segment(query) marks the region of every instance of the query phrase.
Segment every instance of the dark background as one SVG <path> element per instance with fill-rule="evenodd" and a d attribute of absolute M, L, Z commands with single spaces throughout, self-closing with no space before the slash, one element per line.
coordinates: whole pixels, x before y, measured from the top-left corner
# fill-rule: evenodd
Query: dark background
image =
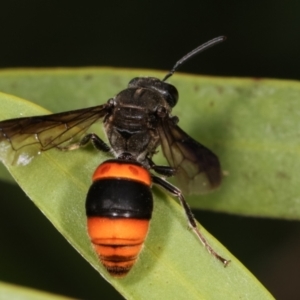
<path fill-rule="evenodd" d="M 228 40 L 187 63 L 180 69 L 185 72 L 223 76 L 246 77 L 264 77 L 299 80 L 300 74 L 300 2 L 296 0 L 286 1 L 213 1 L 104 1 L 37 1 L 9 1 L 1 3 L 0 32 L 0 68 L 23 67 L 92 66 L 108 66 L 138 68 L 170 69 L 180 57 L 198 45 L 216 36 L 227 35 Z M 119 299 L 118 294 L 102 280 L 99 276 L 66 242 L 23 194 L 16 188 L 12 189 L 9 184 L 0 183 L 1 199 L 6 190 L 10 194 L 0 201 L 0 212 L 4 211 L 5 218 L 0 219 L 0 280 L 11 282 L 84 299 Z M 271 292 L 278 299 L 300 299 L 300 266 L 300 222 L 250 218 L 205 212 L 196 212 L 197 219 L 244 263 Z M 20 242 L 18 249 L 14 248 L 16 239 Z"/>

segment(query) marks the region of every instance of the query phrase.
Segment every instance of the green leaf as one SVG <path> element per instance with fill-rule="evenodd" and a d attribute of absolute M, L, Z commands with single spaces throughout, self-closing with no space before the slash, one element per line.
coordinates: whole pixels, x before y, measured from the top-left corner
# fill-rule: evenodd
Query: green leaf
<path fill-rule="evenodd" d="M 40 291 L 27 288 L 2 282 L 0 282 L 0 300 L 12 299 L 15 300 L 67 300 L 71 300 L 71 298 L 64 297 L 59 295 L 56 295 Z"/>
<path fill-rule="evenodd" d="M 89 148 L 67 153 L 54 150 L 47 151 L 25 166 L 7 166 L 14 178 L 27 194 L 65 237 L 108 281 L 128 299 L 210 299 L 235 299 L 239 298 L 256 299 L 272 299 L 272 297 L 240 262 L 202 228 L 202 232 L 216 251 L 232 262 L 226 269 L 204 249 L 192 232 L 188 230 L 185 216 L 181 207 L 169 195 L 154 188 L 155 207 L 150 231 L 144 248 L 137 263 L 127 277 L 121 280 L 112 278 L 105 271 L 95 255 L 86 232 L 86 221 L 84 203 L 87 191 L 91 182 L 91 175 L 96 166 L 109 157 Z M 66 110 L 93 105 L 103 103 L 125 86 L 132 77 L 145 74 L 153 76 L 163 77 L 162 73 L 154 73 L 143 71 L 130 72 L 111 70 L 83 69 L 85 70 L 33 71 L 22 71 L 2 72 L 0 80 L 0 89 L 35 101 L 47 99 L 46 107 L 50 108 L 53 104 L 62 106 L 54 111 Z M 190 99 L 194 94 L 196 101 L 188 103 L 182 100 L 182 107 L 177 110 L 182 122 L 182 127 L 197 138 L 197 120 L 203 129 L 202 141 L 220 155 L 222 161 L 230 156 L 227 151 L 221 151 L 227 144 L 213 137 L 220 135 L 217 125 L 222 114 L 221 104 L 222 98 L 220 94 L 225 93 L 221 88 L 213 89 L 213 80 L 176 74 L 177 79 L 172 82 L 178 86 L 183 98 Z M 29 102 L 4 94 L 0 94 L 0 119 L 31 115 L 45 114 L 47 111 Z M 225 88 L 225 80 L 214 79 Z M 211 201 L 219 202 L 217 196 L 211 195 Z M 229 185 L 231 180 L 229 175 L 224 184 Z M 186 95 L 187 86 L 194 92 Z M 204 106 L 199 95 L 206 99 Z M 214 194 L 222 194 L 226 187 Z M 66 102 L 59 104 L 62 98 Z M 224 196 L 223 201 L 228 201 Z M 77 99 L 83 99 L 82 103 Z M 225 110 L 224 115 L 229 113 Z"/>

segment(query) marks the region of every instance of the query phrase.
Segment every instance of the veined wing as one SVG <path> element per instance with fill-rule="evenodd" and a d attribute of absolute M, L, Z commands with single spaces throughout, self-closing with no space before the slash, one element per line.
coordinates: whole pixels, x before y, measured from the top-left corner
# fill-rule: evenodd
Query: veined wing
<path fill-rule="evenodd" d="M 218 157 L 211 151 L 196 141 L 188 135 L 170 119 L 162 119 L 159 128 L 159 132 L 161 140 L 162 150 L 170 166 L 177 170 L 175 175 L 179 185 L 185 193 L 193 194 L 198 193 L 205 193 L 216 188 L 220 185 L 222 179 L 221 166 Z"/>
<path fill-rule="evenodd" d="M 13 163 L 17 162 L 20 155 L 31 157 L 41 151 L 45 151 L 55 147 L 62 147 L 75 142 L 79 140 L 80 138 L 91 125 L 101 118 L 103 118 L 107 112 L 108 104 L 87 108 L 54 114 L 5 120 L 0 122 L 0 159 L 11 159 Z"/>

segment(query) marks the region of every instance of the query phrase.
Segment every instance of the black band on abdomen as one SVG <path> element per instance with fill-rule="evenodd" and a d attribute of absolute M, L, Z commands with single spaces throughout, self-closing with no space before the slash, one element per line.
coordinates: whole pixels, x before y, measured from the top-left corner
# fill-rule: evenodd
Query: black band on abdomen
<path fill-rule="evenodd" d="M 95 181 L 89 189 L 86 201 L 86 213 L 88 217 L 97 216 L 115 218 L 126 218 L 147 219 L 151 218 L 153 207 L 153 200 L 150 187 L 140 182 L 124 179 L 116 179 L 104 179 Z"/>

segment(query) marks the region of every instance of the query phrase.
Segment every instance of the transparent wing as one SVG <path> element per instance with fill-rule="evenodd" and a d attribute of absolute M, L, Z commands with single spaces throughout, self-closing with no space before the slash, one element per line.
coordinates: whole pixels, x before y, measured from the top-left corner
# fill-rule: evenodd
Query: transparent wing
<path fill-rule="evenodd" d="M 10 163 L 23 163 L 17 161 L 21 155 L 23 158 L 32 157 L 41 151 L 45 151 L 55 147 L 67 145 L 78 141 L 88 128 L 107 113 L 108 105 L 104 104 L 99 106 L 82 109 L 54 114 L 39 116 L 21 118 L 5 120 L 0 122 L 0 159 L 2 160 L 11 159 Z"/>
<path fill-rule="evenodd" d="M 186 193 L 192 194 L 209 192 L 211 190 L 217 188 L 220 184 L 222 179 L 221 166 L 218 157 L 211 151 L 193 139 L 188 135 L 170 119 L 163 119 L 159 127 L 159 131 L 161 142 L 163 152 L 170 166 L 177 170 L 175 175 L 181 189 Z"/>

